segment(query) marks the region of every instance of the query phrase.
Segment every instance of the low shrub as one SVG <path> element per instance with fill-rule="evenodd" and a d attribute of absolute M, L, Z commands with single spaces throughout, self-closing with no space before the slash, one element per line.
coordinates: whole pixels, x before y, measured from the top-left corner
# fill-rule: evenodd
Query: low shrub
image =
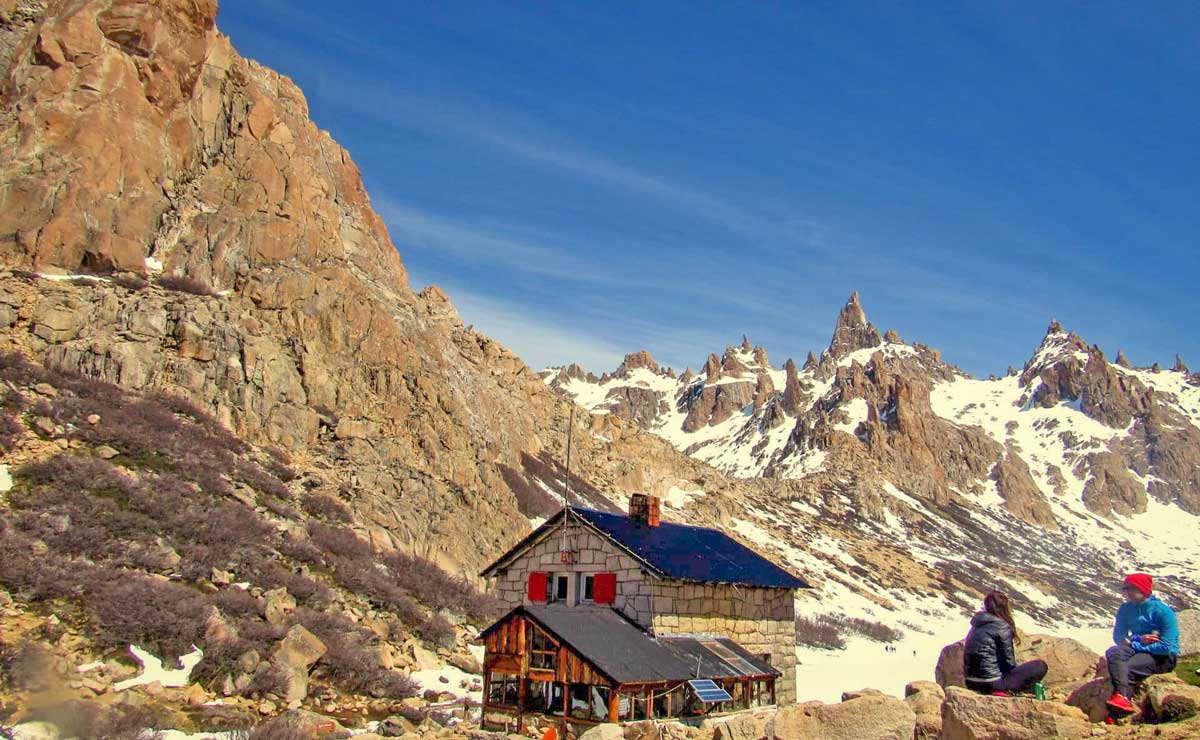
<path fill-rule="evenodd" d="M 383 557 L 383 561 L 398 585 L 411 593 L 424 604 L 435 610 L 446 610 L 456 614 L 462 614 L 474 622 L 486 622 L 499 615 L 504 610 L 499 601 L 492 595 L 481 591 L 464 578 L 450 575 L 432 561 L 401 552 L 394 552 Z"/>
<path fill-rule="evenodd" d="M 317 665 L 329 681 L 345 691 L 375 696 L 380 698 L 401 699 L 415 696 L 419 689 L 418 683 L 401 673 L 380 668 L 378 658 L 378 638 L 372 633 L 341 616 L 301 608 L 298 612 L 299 621 L 329 648 Z"/>
<path fill-rule="evenodd" d="M 390 573 L 375 562 L 373 558 L 356 558 L 340 556 L 330 556 L 327 560 L 332 567 L 332 575 L 339 585 L 358 594 L 377 607 L 389 609 L 408 625 L 416 627 L 424 624 L 427 618 L 424 612 L 408 591 L 398 584 Z"/>
<path fill-rule="evenodd" d="M 798 616 L 796 620 L 796 639 L 798 645 L 822 649 L 831 649 L 842 650 L 846 648 L 846 644 L 839 631 L 837 626 L 819 617 L 813 618 Z"/>
<path fill-rule="evenodd" d="M 857 634 L 873 641 L 888 643 L 895 642 L 903 638 L 903 632 L 882 623 L 833 613 L 806 617 L 801 616 L 796 618 L 796 631 L 798 644 L 825 649 L 846 649 L 844 634 Z"/>
<path fill-rule="evenodd" d="M 312 522 L 307 526 L 312 543 L 325 552 L 341 557 L 355 559 L 365 559 L 370 558 L 374 555 L 374 551 L 370 544 L 360 538 L 351 530 L 347 528 L 328 525 L 317 522 Z"/>
<path fill-rule="evenodd" d="M 448 647 L 453 646 L 456 634 L 454 626 L 446 617 L 438 613 L 427 618 L 418 630 L 421 636 L 427 641 L 433 644 Z"/>
<path fill-rule="evenodd" d="M 290 500 L 292 496 L 291 492 L 281 480 L 255 463 L 246 461 L 239 461 L 236 466 L 235 475 L 239 480 L 258 491 L 281 499 Z"/>
<path fill-rule="evenodd" d="M 310 493 L 303 498 L 302 505 L 307 513 L 331 522 L 349 523 L 352 519 L 352 514 L 349 508 L 344 504 L 331 496 L 319 493 Z"/>
<path fill-rule="evenodd" d="M 9 452 L 14 448 L 16 443 L 24 433 L 24 427 L 15 417 L 5 413 L 0 413 L 0 451 Z"/>
<path fill-rule="evenodd" d="M 94 640 L 104 649 L 124 649 L 131 645 L 139 645 L 165 660 L 171 660 L 191 651 L 193 643 L 202 635 L 211 608 L 199 592 L 177 584 L 135 575 L 126 575 L 122 578 L 101 584 L 89 592 L 86 602 L 98 622 Z"/>
<path fill-rule="evenodd" d="M 281 555 L 301 563 L 312 565 L 318 565 L 324 562 L 322 550 L 308 540 L 285 532 L 276 543 L 276 549 Z"/>

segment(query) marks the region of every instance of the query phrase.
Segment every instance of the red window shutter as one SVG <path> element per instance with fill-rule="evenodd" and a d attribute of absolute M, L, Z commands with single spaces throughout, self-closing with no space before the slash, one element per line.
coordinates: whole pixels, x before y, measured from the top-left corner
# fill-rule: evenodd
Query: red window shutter
<path fill-rule="evenodd" d="M 546 602 L 547 598 L 548 580 L 548 573 L 542 572 L 533 572 L 529 574 L 528 587 L 528 597 L 531 602 Z"/>
<path fill-rule="evenodd" d="M 595 603 L 606 604 L 614 603 L 616 594 L 616 573 L 597 573 L 594 578 L 593 593 L 593 599 Z"/>

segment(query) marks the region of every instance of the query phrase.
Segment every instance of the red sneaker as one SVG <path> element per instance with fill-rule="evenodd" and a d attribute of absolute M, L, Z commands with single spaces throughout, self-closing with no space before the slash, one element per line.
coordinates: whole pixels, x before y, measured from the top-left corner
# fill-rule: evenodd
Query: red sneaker
<path fill-rule="evenodd" d="M 1110 716 L 1106 716 L 1104 720 L 1104 724 L 1109 725 L 1117 725 L 1117 720 Z"/>
<path fill-rule="evenodd" d="M 1119 712 L 1130 714 L 1134 713 L 1136 710 L 1127 698 L 1115 692 L 1106 702 L 1108 707 Z"/>
<path fill-rule="evenodd" d="M 993 691 L 990 695 L 994 697 L 1010 697 L 1009 693 L 1002 691 Z"/>

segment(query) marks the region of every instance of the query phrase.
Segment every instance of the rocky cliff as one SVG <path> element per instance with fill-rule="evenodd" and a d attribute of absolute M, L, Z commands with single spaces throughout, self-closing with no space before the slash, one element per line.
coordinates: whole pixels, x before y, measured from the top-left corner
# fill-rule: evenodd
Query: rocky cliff
<path fill-rule="evenodd" d="M 528 528 L 527 516 L 552 505 L 546 492 L 562 485 L 551 460 L 560 456 L 570 404 L 551 393 L 513 353 L 463 324 L 446 295 L 434 286 L 415 293 L 407 284 L 405 269 L 348 153 L 310 121 L 304 95 L 288 78 L 240 56 L 215 26 L 214 0 L 76 0 L 50 3 L 22 0 L 0 5 L 4 67 L 0 90 L 0 262 L 0 324 L 4 347 L 134 389 L 165 388 L 185 393 L 247 440 L 278 447 L 337 482 L 363 530 L 379 547 L 428 548 L 447 566 L 472 571 Z M 664 489 L 678 476 L 720 478 L 650 437 L 638 437 L 633 426 L 579 442 L 577 475 L 606 490 Z"/>

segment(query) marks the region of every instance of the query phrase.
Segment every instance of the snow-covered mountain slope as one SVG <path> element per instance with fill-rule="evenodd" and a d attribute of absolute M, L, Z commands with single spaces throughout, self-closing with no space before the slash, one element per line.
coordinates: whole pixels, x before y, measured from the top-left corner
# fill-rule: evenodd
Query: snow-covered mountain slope
<path fill-rule="evenodd" d="M 1177 361 L 1175 369 L 1131 368 L 1121 355 L 1115 363 L 1054 322 L 1022 372 L 979 380 L 942 361 L 938 351 L 874 329 L 855 294 L 840 313 L 829 348 L 799 365 L 789 359 L 780 369 L 748 341 L 708 357 L 699 373 L 661 368 L 646 351 L 631 355 L 614 371 L 597 378 L 576 366 L 546 369 L 542 379 L 592 412 L 594 419 L 618 417 L 667 439 L 673 446 L 741 481 L 734 497 L 673 488 L 665 503 L 676 516 L 717 522 L 801 572 L 819 586 L 814 595 L 848 613 L 897 624 L 927 625 L 972 609 L 979 592 L 997 586 L 1014 592 L 1025 613 L 1042 624 L 1085 626 L 1105 617 L 1116 601 L 1112 585 L 1123 570 L 1137 567 L 1159 574 L 1167 594 L 1188 601 L 1200 594 L 1200 394 L 1200 378 Z"/>

